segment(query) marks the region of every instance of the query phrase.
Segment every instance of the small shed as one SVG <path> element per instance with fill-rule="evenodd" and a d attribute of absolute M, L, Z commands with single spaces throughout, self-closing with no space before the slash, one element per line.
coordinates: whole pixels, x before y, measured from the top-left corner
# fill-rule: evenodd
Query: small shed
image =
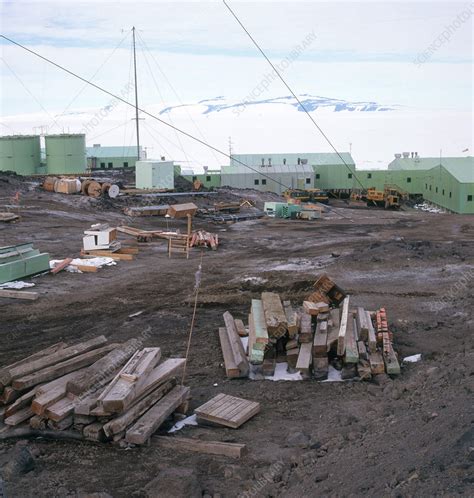
<path fill-rule="evenodd" d="M 137 161 L 136 166 L 136 187 L 142 189 L 153 189 L 174 190 L 174 161 L 159 161 L 147 160 L 145 161 Z"/>

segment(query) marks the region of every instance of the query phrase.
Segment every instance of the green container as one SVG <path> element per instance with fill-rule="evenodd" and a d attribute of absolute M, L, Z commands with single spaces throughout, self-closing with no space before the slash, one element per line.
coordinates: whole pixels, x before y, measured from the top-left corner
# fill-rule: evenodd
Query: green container
<path fill-rule="evenodd" d="M 47 135 L 45 138 L 47 174 L 80 174 L 85 172 L 87 168 L 87 163 L 85 141 L 85 134 L 62 134 L 58 135 Z"/>
<path fill-rule="evenodd" d="M 31 175 L 36 173 L 36 169 L 39 168 L 41 162 L 40 141 L 40 136 L 35 135 L 23 136 L 8 136 L 0 137 L 0 170 L 5 171 L 13 171 L 21 175 Z"/>

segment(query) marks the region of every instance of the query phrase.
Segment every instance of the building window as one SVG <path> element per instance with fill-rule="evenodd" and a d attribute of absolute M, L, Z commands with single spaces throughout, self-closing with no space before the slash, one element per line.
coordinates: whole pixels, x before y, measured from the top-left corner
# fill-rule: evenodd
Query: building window
<path fill-rule="evenodd" d="M 306 178 L 306 184 L 311 184 L 311 178 Z"/>
<path fill-rule="evenodd" d="M 264 158 L 262 158 L 261 161 L 261 165 L 263 168 L 264 164 Z"/>
<path fill-rule="evenodd" d="M 425 184 L 425 190 L 429 189 L 428 188 L 428 184 Z"/>
<path fill-rule="evenodd" d="M 206 182 L 210 182 L 211 181 L 211 177 L 212 176 L 208 175 L 206 177 Z"/>
<path fill-rule="evenodd" d="M 259 185 L 259 180 L 257 179 L 254 180 L 254 185 Z"/>
<path fill-rule="evenodd" d="M 467 200 L 468 202 L 472 202 L 473 200 L 473 195 L 467 195 Z"/>
<path fill-rule="evenodd" d="M 197 176 L 193 176 L 192 179 L 193 182 L 197 180 Z"/>
<path fill-rule="evenodd" d="M 372 177 L 372 173 L 368 173 L 367 176 L 368 179 L 371 179 Z"/>
<path fill-rule="evenodd" d="M 268 165 L 271 166 L 271 158 L 268 158 Z"/>
<path fill-rule="evenodd" d="M 113 167 L 113 163 L 112 162 L 108 162 L 108 169 L 112 169 Z"/>
<path fill-rule="evenodd" d="M 353 177 L 352 173 L 349 173 L 348 175 L 348 179 L 352 179 L 352 175 Z"/>
<path fill-rule="evenodd" d="M 124 162 L 123 165 L 125 168 L 129 166 L 128 162 Z"/>
<path fill-rule="evenodd" d="M 435 191 L 436 191 L 437 194 L 438 192 L 438 188 L 437 186 Z"/>
<path fill-rule="evenodd" d="M 267 180 L 266 179 L 262 179 L 262 185 L 266 185 L 267 184 Z"/>
<path fill-rule="evenodd" d="M 320 179 L 320 175 L 318 172 L 315 176 L 316 179 Z"/>
<path fill-rule="evenodd" d="M 407 183 L 411 183 L 411 179 L 412 181 L 411 177 L 407 177 L 407 181 L 406 179 Z"/>
<path fill-rule="evenodd" d="M 430 184 L 429 188 L 430 192 L 432 190 L 432 186 Z"/>
<path fill-rule="evenodd" d="M 286 158 L 284 158 L 283 161 L 283 165 L 286 165 Z"/>
<path fill-rule="evenodd" d="M 445 189 L 442 190 L 442 194 L 444 197 L 445 193 Z"/>
<path fill-rule="evenodd" d="M 105 162 L 101 162 L 100 164 L 100 168 L 103 169 L 105 169 Z"/>
<path fill-rule="evenodd" d="M 449 198 L 452 198 L 452 192 L 449 193 Z"/>

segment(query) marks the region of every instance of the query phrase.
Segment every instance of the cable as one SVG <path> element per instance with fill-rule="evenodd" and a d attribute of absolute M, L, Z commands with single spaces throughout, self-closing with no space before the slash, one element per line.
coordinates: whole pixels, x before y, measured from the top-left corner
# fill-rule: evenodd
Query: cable
<path fill-rule="evenodd" d="M 224 0 L 222 0 L 224 4 L 235 19 L 253 43 L 275 72 L 276 74 L 295 99 L 314 125 L 341 160 L 360 185 L 365 189 L 364 185 L 360 181 L 355 174 L 355 170 L 352 170 L 325 133 L 313 118 L 295 93 L 283 78 L 280 73 L 264 52 L 259 45 L 234 12 Z"/>

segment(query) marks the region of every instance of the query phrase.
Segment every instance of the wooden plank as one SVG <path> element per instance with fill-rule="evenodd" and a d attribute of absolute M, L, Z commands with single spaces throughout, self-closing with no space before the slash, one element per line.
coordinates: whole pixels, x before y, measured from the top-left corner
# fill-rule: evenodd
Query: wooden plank
<path fill-rule="evenodd" d="M 54 430 L 61 431 L 65 430 L 69 428 L 73 425 L 73 415 L 71 414 L 63 418 L 59 421 L 48 420 L 48 427 Z"/>
<path fill-rule="evenodd" d="M 39 296 L 39 293 L 35 292 L 27 291 L 21 291 L 5 289 L 0 289 L 0 297 L 7 298 L 15 299 L 30 300 L 37 300 Z"/>
<path fill-rule="evenodd" d="M 115 251 L 119 254 L 130 254 L 135 255 L 139 253 L 139 249 L 134 247 L 122 247 L 117 251 Z"/>
<path fill-rule="evenodd" d="M 72 266 L 80 271 L 84 273 L 97 272 L 99 268 L 95 266 L 90 265 L 86 265 L 77 264 L 73 265 L 70 266 Z"/>
<path fill-rule="evenodd" d="M 103 429 L 106 435 L 110 437 L 123 431 L 128 427 L 152 406 L 165 395 L 173 389 L 177 382 L 173 379 L 168 381 L 153 391 L 147 396 L 135 404 L 122 414 L 103 425 Z"/>
<path fill-rule="evenodd" d="M 298 347 L 291 349 L 287 350 L 286 354 L 288 366 L 291 369 L 295 369 L 296 367 L 299 354 L 299 347 Z"/>
<path fill-rule="evenodd" d="M 74 400 L 64 396 L 46 409 L 44 414 L 47 418 L 52 420 L 58 422 L 68 416 L 73 414 L 75 404 Z"/>
<path fill-rule="evenodd" d="M 304 312 L 300 317 L 300 332 L 298 337 L 299 343 L 310 343 L 313 341 L 312 322 L 312 316 Z"/>
<path fill-rule="evenodd" d="M 77 395 L 84 393 L 96 384 L 106 378 L 111 378 L 115 375 L 117 370 L 123 366 L 136 351 L 136 340 L 132 339 L 120 345 L 86 369 L 79 375 L 74 376 L 67 384 L 67 392 Z"/>
<path fill-rule="evenodd" d="M 349 303 L 350 297 L 348 296 L 344 298 L 341 316 L 340 323 L 338 338 L 337 350 L 337 354 L 340 356 L 344 355 L 345 349 L 345 338 L 349 315 Z"/>
<path fill-rule="evenodd" d="M 175 386 L 172 390 L 150 408 L 146 413 L 139 418 L 131 428 L 126 431 L 125 441 L 134 444 L 144 444 L 151 436 L 162 424 L 168 416 L 172 414 L 174 410 L 188 398 L 190 390 L 188 387 L 180 386 Z"/>
<path fill-rule="evenodd" d="M 400 366 L 398 361 L 397 356 L 393 348 L 393 346 L 390 340 L 388 331 L 383 333 L 384 341 L 383 354 L 383 358 L 385 365 L 386 373 L 390 375 L 399 375 L 401 372 Z"/>
<path fill-rule="evenodd" d="M 251 304 L 251 315 L 252 315 L 255 333 L 255 342 L 258 343 L 267 344 L 269 341 L 269 337 L 264 311 L 263 305 L 261 300 L 252 299 Z"/>
<path fill-rule="evenodd" d="M 332 326 L 338 329 L 339 329 L 340 325 L 340 309 L 338 308 L 334 308 L 330 310 L 329 315 L 329 321 L 333 322 L 332 323 Z"/>
<path fill-rule="evenodd" d="M 160 436 L 154 436 L 152 439 L 153 443 L 156 443 L 159 448 L 181 451 L 198 452 L 196 453 L 224 456 L 231 458 L 240 458 L 245 455 L 247 451 L 245 444 L 223 442 L 217 441 L 207 441 L 196 439 L 178 437 Z"/>
<path fill-rule="evenodd" d="M 296 370 L 300 372 L 303 378 L 309 378 L 312 360 L 312 344 L 313 343 L 310 342 L 301 344 L 297 362 L 296 366 Z"/>
<path fill-rule="evenodd" d="M 314 334 L 312 353 L 313 357 L 327 357 L 327 322 L 323 321 L 318 323 L 316 329 L 315 336 Z"/>
<path fill-rule="evenodd" d="M 11 416 L 4 419 L 4 423 L 7 425 L 11 426 L 15 426 L 27 420 L 33 416 L 34 415 L 30 408 L 30 407 L 27 406 L 16 412 L 12 415 Z"/>
<path fill-rule="evenodd" d="M 368 340 L 368 331 L 367 314 L 363 307 L 357 307 L 356 315 L 357 331 L 359 339 L 365 342 Z"/>
<path fill-rule="evenodd" d="M 11 382 L 11 378 L 10 371 L 14 368 L 24 364 L 27 364 L 40 358 L 51 355 L 61 349 L 65 348 L 67 344 L 63 342 L 59 342 L 47 348 L 37 352 L 12 364 L 11 364 L 0 369 L 0 390 Z"/>
<path fill-rule="evenodd" d="M 357 344 L 355 319 L 352 313 L 348 313 L 348 318 L 345 337 L 345 363 L 358 363 L 359 359 L 358 347 Z"/>
<path fill-rule="evenodd" d="M 227 333 L 226 327 L 219 327 L 219 336 L 223 358 L 224 360 L 224 365 L 226 372 L 226 376 L 230 378 L 236 378 L 241 377 L 241 373 L 237 366 L 235 362 Z"/>
<path fill-rule="evenodd" d="M 87 251 L 81 250 L 81 257 L 88 256 L 92 256 L 109 257 L 115 260 L 119 260 L 130 261 L 134 260 L 134 255 L 130 254 L 122 254 L 115 252 L 104 250 L 91 250 Z"/>
<path fill-rule="evenodd" d="M 93 350 L 83 354 L 52 366 L 17 379 L 13 381 L 13 387 L 16 389 L 26 389 L 34 386 L 40 383 L 55 379 L 70 372 L 92 364 L 116 346 L 112 344 Z"/>
<path fill-rule="evenodd" d="M 58 263 L 56 265 L 50 272 L 52 274 L 57 274 L 68 266 L 70 265 L 70 264 L 73 260 L 73 258 L 65 258 L 65 259 Z"/>
<path fill-rule="evenodd" d="M 161 356 L 160 348 L 145 348 L 136 352 L 119 372 L 116 377 L 103 392 L 98 399 L 99 404 L 107 411 L 111 413 L 118 413 L 125 409 L 126 399 L 130 403 L 137 395 L 140 390 L 147 380 L 147 375 L 151 372 L 158 362 Z"/>
<path fill-rule="evenodd" d="M 367 342 L 368 342 L 369 351 L 373 353 L 376 352 L 377 345 L 377 341 L 375 332 L 370 314 L 367 310 L 366 313 L 367 321 L 366 321 L 368 329 L 368 338 Z"/>
<path fill-rule="evenodd" d="M 102 346 L 107 342 L 106 336 L 101 335 L 90 340 L 71 346 L 64 348 L 54 353 L 15 367 L 10 370 L 10 375 L 13 380 L 27 375 L 65 361 Z"/>
<path fill-rule="evenodd" d="M 17 390 L 10 386 L 6 386 L 0 396 L 0 403 L 5 405 L 11 403 L 17 399 L 21 396 L 21 391 Z"/>
<path fill-rule="evenodd" d="M 32 401 L 35 395 L 35 388 L 20 397 L 12 404 L 6 407 L 4 416 L 9 417 L 15 413 L 26 407 L 30 407 Z"/>
<path fill-rule="evenodd" d="M 329 312 L 329 306 L 327 303 L 323 302 L 317 302 L 317 303 L 310 301 L 304 301 L 303 304 L 303 308 L 306 313 L 312 316 L 316 316 L 320 313 L 325 313 Z"/>
<path fill-rule="evenodd" d="M 337 348 L 338 339 L 339 335 L 339 325 L 333 325 L 333 323 L 330 319 L 328 322 L 327 344 L 327 352 L 329 352 L 333 349 L 336 350 Z"/>
<path fill-rule="evenodd" d="M 380 352 L 373 352 L 369 353 L 369 361 L 372 374 L 377 375 L 375 374 L 380 374 L 385 373 L 385 369 L 384 362 L 382 355 Z"/>
<path fill-rule="evenodd" d="M 29 420 L 29 424 L 32 429 L 41 430 L 47 429 L 46 428 L 48 420 L 45 417 L 37 415 L 33 415 Z"/>
<path fill-rule="evenodd" d="M 103 430 L 103 424 L 99 422 L 95 422 L 91 424 L 84 427 L 83 432 L 84 438 L 87 440 L 97 442 L 104 442 L 108 439 L 105 434 Z"/>
<path fill-rule="evenodd" d="M 285 314 L 287 321 L 287 328 L 289 337 L 292 338 L 296 336 L 298 332 L 298 315 L 291 305 L 291 301 L 284 301 L 283 304 Z"/>
<path fill-rule="evenodd" d="M 215 398 L 194 410 L 199 420 L 209 422 L 233 428 L 237 428 L 255 415 L 260 411 L 260 403 L 228 395 L 219 394 L 216 398 L 218 402 L 214 402 Z"/>
<path fill-rule="evenodd" d="M 328 375 L 328 370 L 329 366 L 328 357 L 327 356 L 323 357 L 313 357 L 313 375 L 314 379 L 319 381 L 327 379 Z"/>
<path fill-rule="evenodd" d="M 34 413 L 38 415 L 43 415 L 48 407 L 67 395 L 66 387 L 68 382 L 75 377 L 81 374 L 85 369 L 77 370 L 63 376 L 48 384 L 45 384 L 45 387 L 36 390 L 36 397 L 32 401 L 31 408 Z"/>
<path fill-rule="evenodd" d="M 261 296 L 267 330 L 269 337 L 276 337 L 274 338 L 282 337 L 286 334 L 288 325 L 286 317 L 280 297 L 277 293 L 267 292 L 263 292 Z"/>
<path fill-rule="evenodd" d="M 361 380 L 370 380 L 372 377 L 372 373 L 371 369 L 370 364 L 367 360 L 361 359 L 357 365 L 357 371 L 359 376 Z"/>
<path fill-rule="evenodd" d="M 360 341 L 357 342 L 358 354 L 359 352 L 359 358 L 363 360 L 368 360 L 368 355 L 366 346 L 364 342 L 360 340 Z"/>
<path fill-rule="evenodd" d="M 242 376 L 248 376 L 249 368 L 248 360 L 245 353 L 242 343 L 236 329 L 234 320 L 232 316 L 229 312 L 225 312 L 223 316 L 230 344 L 235 362 L 240 371 Z"/>
<path fill-rule="evenodd" d="M 248 336 L 248 334 L 244 324 L 242 320 L 240 319 L 235 319 L 235 324 L 238 334 L 240 337 L 244 337 Z"/>

